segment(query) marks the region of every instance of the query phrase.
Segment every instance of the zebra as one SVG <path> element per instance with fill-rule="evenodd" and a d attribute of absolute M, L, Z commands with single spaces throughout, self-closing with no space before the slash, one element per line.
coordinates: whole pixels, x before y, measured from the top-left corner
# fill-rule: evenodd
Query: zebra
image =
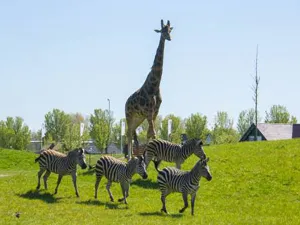
<path fill-rule="evenodd" d="M 35 159 L 35 162 L 39 162 L 40 169 L 38 173 L 38 184 L 36 188 L 38 190 L 40 187 L 40 179 L 44 172 L 46 171 L 43 177 L 44 181 L 44 186 L 47 191 L 47 180 L 51 173 L 52 172 L 58 174 L 57 186 L 56 186 L 54 194 L 57 194 L 58 188 L 63 176 L 66 175 L 71 175 L 72 177 L 73 183 L 77 197 L 79 197 L 76 181 L 77 173 L 76 174 L 77 164 L 79 164 L 83 170 L 87 167 L 85 159 L 84 149 L 78 148 L 71 151 L 66 155 L 62 153 L 58 152 L 54 150 L 46 150 L 41 153 L 40 156 Z"/>
<path fill-rule="evenodd" d="M 200 140 L 195 138 L 189 140 L 182 145 L 172 143 L 167 141 L 155 139 L 148 143 L 148 144 L 145 148 L 144 154 L 146 167 L 147 168 L 151 160 L 153 160 L 156 169 L 157 169 L 162 160 L 169 162 L 175 162 L 178 169 L 180 169 L 182 164 L 188 157 L 194 153 L 196 155 L 201 159 L 205 159 L 206 155 L 203 149 L 203 142 Z"/>
<path fill-rule="evenodd" d="M 188 194 L 192 195 L 191 196 L 191 214 L 194 215 L 194 205 L 197 192 L 200 186 L 199 183 L 201 177 L 205 177 L 209 182 L 212 178 L 207 162 L 209 161 L 209 157 L 205 159 L 200 159 L 194 166 L 190 171 L 183 171 L 173 167 L 167 167 L 162 170 L 158 170 L 158 174 L 157 179 L 161 193 L 162 208 L 161 211 L 162 212 L 168 213 L 166 208 L 166 204 L 165 200 L 168 195 L 173 192 L 178 192 L 182 193 L 184 203 L 184 207 L 178 211 L 182 214 L 188 206 Z"/>
<path fill-rule="evenodd" d="M 103 156 L 97 161 L 95 170 L 96 174 L 95 193 L 95 199 L 97 199 L 97 195 L 99 184 L 103 175 L 107 178 L 108 182 L 107 183 L 106 188 L 110 197 L 110 199 L 113 203 L 114 199 L 109 187 L 111 186 L 112 182 L 119 182 L 123 193 L 123 198 L 118 199 L 119 202 L 125 201 L 123 202 L 127 205 L 127 199 L 126 199 L 129 195 L 129 187 L 131 180 L 132 176 L 137 172 L 143 179 L 147 179 L 148 176 L 146 171 L 146 167 L 144 161 L 143 156 L 139 156 L 132 158 L 126 163 L 120 160 L 110 156 Z"/>

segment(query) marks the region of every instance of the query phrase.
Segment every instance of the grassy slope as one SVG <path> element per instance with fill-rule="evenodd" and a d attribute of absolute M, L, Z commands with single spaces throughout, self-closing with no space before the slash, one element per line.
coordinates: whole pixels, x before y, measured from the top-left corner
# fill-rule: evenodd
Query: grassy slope
<path fill-rule="evenodd" d="M 57 195 L 53 196 L 57 175 L 52 174 L 48 182 L 49 190 L 35 191 L 36 181 L 36 174 L 39 166 L 33 162 L 37 155 L 31 153 L 8 150 L 0 150 L 0 174 L 10 175 L 5 177 L 0 177 L 0 224 L 93 224 L 97 223 L 110 224 L 207 224 L 298 224 L 300 218 L 299 214 L 300 208 L 300 140 L 284 141 L 249 143 L 242 143 L 231 145 L 210 146 L 205 148 L 206 153 L 211 159 L 209 163 L 213 177 L 212 181 L 201 180 L 201 186 L 198 193 L 195 205 L 195 217 L 190 216 L 190 206 L 183 215 L 178 213 L 183 204 L 180 194 L 170 194 L 167 199 L 167 209 L 171 215 L 164 215 L 160 213 L 161 204 L 156 182 L 156 173 L 151 163 L 149 167 L 149 173 L 150 179 L 145 181 L 140 179 L 138 175 L 134 176 L 127 205 L 116 203 L 110 203 L 108 195 L 105 188 L 106 182 L 105 178 L 101 181 L 99 189 L 99 197 L 97 201 L 93 199 L 95 178 L 93 173 L 79 170 L 78 182 L 80 198 L 76 198 L 70 177 L 64 177 L 61 184 Z M 193 156 L 184 163 L 183 169 L 189 169 L 193 166 L 197 159 Z M 119 184 L 112 185 L 112 192 L 117 199 L 121 194 Z M 13 214 L 18 211 L 22 213 L 18 220 Z M 160 168 L 171 164 L 163 163 Z"/>

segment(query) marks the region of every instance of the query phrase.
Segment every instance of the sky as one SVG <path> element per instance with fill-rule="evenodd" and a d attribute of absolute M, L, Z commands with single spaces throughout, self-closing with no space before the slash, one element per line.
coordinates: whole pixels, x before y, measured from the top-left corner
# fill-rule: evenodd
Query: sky
<path fill-rule="evenodd" d="M 171 41 L 166 41 L 163 72 L 160 89 L 163 101 L 159 113 L 163 117 L 171 113 L 185 119 L 196 112 L 206 116 L 211 126 L 218 111 L 226 111 L 236 124 L 240 111 L 254 107 L 252 85 L 254 84 L 256 47 L 258 44 L 258 74 L 260 78 L 259 88 L 258 109 L 261 117 L 265 118 L 265 112 L 274 104 L 284 105 L 290 113 L 300 119 L 300 110 L 298 102 L 300 95 L 300 1 L 261 1 L 257 0 L 247 1 L 156 1 L 79 1 L 75 0 L 23 1 L 0 1 L 0 120 L 5 120 L 9 116 L 20 116 L 33 131 L 41 128 L 46 113 L 56 108 L 69 113 L 81 113 L 88 116 L 96 109 L 108 109 L 109 105 L 117 121 L 125 117 L 125 103 L 128 97 L 142 85 L 151 68 L 160 37 L 153 29 L 160 29 L 160 20 L 170 21 L 173 28 Z"/>

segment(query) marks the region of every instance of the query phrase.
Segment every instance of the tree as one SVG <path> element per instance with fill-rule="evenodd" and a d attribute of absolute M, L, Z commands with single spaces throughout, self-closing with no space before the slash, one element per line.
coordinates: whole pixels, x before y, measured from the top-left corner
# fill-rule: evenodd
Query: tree
<path fill-rule="evenodd" d="M 40 141 L 41 139 L 41 134 L 42 130 L 40 129 L 36 131 L 31 131 L 31 140 Z"/>
<path fill-rule="evenodd" d="M 213 143 L 216 144 L 230 143 L 234 143 L 238 141 L 238 135 L 237 131 L 233 128 L 233 119 L 232 119 L 228 116 L 227 112 L 217 112 L 217 116 L 215 118 L 214 127 L 212 133 L 213 139 Z"/>
<path fill-rule="evenodd" d="M 46 135 L 45 133 L 46 139 L 51 139 L 55 141 L 56 142 L 61 142 L 64 138 L 65 135 L 68 128 L 68 126 L 71 122 L 71 117 L 63 111 L 61 111 L 58 109 L 53 109 L 52 112 L 48 112 L 45 116 L 45 125 Z"/>
<path fill-rule="evenodd" d="M 243 135 L 245 133 L 252 123 L 255 123 L 256 118 L 256 114 L 255 109 L 252 108 L 248 110 L 242 110 L 244 111 L 240 112 L 237 125 L 237 130 L 240 135 Z M 261 120 L 259 116 L 259 114 L 257 117 L 259 122 Z"/>
<path fill-rule="evenodd" d="M 81 146 L 83 141 L 88 140 L 89 136 L 89 132 L 88 129 L 86 129 L 88 122 L 83 116 L 83 115 L 79 113 L 74 113 L 76 114 L 69 114 L 70 119 L 69 122 L 67 126 L 66 133 L 64 134 L 63 141 L 63 146 L 65 150 L 69 151 Z M 82 136 L 80 136 L 80 125 L 81 123 L 85 124 L 85 128 L 83 132 Z"/>
<path fill-rule="evenodd" d="M 258 130 L 257 132 L 258 115 L 258 86 L 259 88 L 260 77 L 258 75 L 258 44 L 257 46 L 256 53 L 255 70 L 255 75 L 254 79 L 255 83 L 252 87 L 254 93 L 253 100 L 255 104 L 255 112 L 254 110 L 255 116 L 255 140 L 257 140 L 257 136 Z"/>
<path fill-rule="evenodd" d="M 161 138 L 165 140 L 169 140 L 175 143 L 181 143 L 181 134 L 184 133 L 184 124 L 181 118 L 176 116 L 172 114 L 168 114 L 162 121 L 162 127 L 160 131 L 161 135 Z M 169 139 L 168 134 L 168 120 L 171 119 L 172 121 L 172 126 L 171 135 L 171 139 Z"/>
<path fill-rule="evenodd" d="M 205 137 L 208 133 L 207 122 L 207 117 L 202 115 L 198 113 L 194 114 L 191 114 L 191 116 L 185 120 L 185 128 L 187 136 L 189 139 L 192 138 L 196 138 L 205 139 Z"/>
<path fill-rule="evenodd" d="M 93 139 L 95 144 L 98 149 L 103 152 L 103 151 L 107 146 L 108 139 L 109 137 L 110 121 L 109 114 L 107 110 L 104 111 L 100 109 L 95 109 L 93 114 L 91 115 L 90 120 L 90 135 L 92 139 Z"/>
<path fill-rule="evenodd" d="M 25 125 L 22 118 L 20 117 L 15 117 L 15 119 L 11 117 L 7 117 L 7 119 L 4 123 L 4 121 L 0 121 L 0 146 L 7 148 L 11 148 L 19 150 L 26 149 L 29 143 L 30 143 L 30 139 L 31 133 L 27 125 Z"/>
<path fill-rule="evenodd" d="M 269 112 L 266 111 L 265 123 L 297 123 L 297 119 L 293 116 L 291 116 L 286 107 L 281 105 L 274 105 L 270 108 Z"/>

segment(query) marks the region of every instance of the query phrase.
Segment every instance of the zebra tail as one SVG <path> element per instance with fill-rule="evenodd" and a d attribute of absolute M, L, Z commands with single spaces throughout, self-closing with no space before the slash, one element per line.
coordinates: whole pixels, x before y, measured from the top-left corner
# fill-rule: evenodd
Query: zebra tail
<path fill-rule="evenodd" d="M 38 162 L 41 156 L 40 156 L 35 159 L 35 163 Z"/>

